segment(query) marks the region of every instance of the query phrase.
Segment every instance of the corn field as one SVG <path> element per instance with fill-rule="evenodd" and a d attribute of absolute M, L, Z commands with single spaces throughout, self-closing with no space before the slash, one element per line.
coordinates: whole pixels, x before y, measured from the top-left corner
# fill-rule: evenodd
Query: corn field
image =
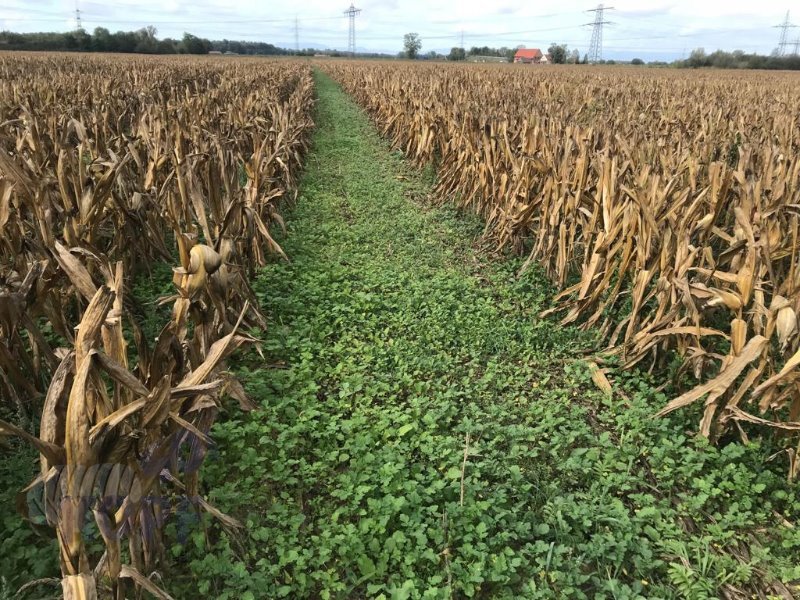
<path fill-rule="evenodd" d="M 208 435 L 224 396 L 234 398 L 245 411 L 253 407 L 240 384 L 225 369 L 225 360 L 236 348 L 258 344 L 243 328 L 266 325 L 248 281 L 255 269 L 282 251 L 269 232 L 282 222 L 276 204 L 291 197 L 310 129 L 313 87 L 310 67 L 288 62 L 207 59 L 40 56 L 0 54 L 0 404 L 16 423 L 0 422 L 0 436 L 20 436 L 41 453 L 41 473 L 20 496 L 20 508 L 31 519 L 55 530 L 59 544 L 64 598 L 126 597 L 133 585 L 163 599 L 169 597 L 148 577 L 164 554 L 160 534 L 165 516 L 159 499 L 182 495 L 232 529 L 240 525 L 205 502 L 198 492 L 198 473 L 210 443 Z M 126 292 L 136 277 L 163 263 L 173 265 L 174 294 L 159 300 L 173 308 L 156 339 L 148 339 L 138 324 L 137 307 Z M 82 531 L 88 514 L 102 536 L 104 553 L 90 552 Z M 38 435 L 23 425 L 39 422 Z"/>
<path fill-rule="evenodd" d="M 744 422 L 770 428 L 791 440 L 800 427 L 800 351 L 797 317 L 800 306 L 800 94 L 795 74 L 692 73 L 646 70 L 393 65 L 338 62 L 323 67 L 372 115 L 380 131 L 419 165 L 434 164 L 437 170 L 437 196 L 480 214 L 486 221 L 486 236 L 499 248 L 510 247 L 542 265 L 560 291 L 552 309 L 564 322 L 598 330 L 609 350 L 627 367 L 662 368 L 678 356 L 677 384 L 686 391 L 663 407 L 662 415 L 694 403 L 703 403 L 699 432 L 714 439 L 731 429 L 746 438 Z M 787 445 L 791 478 L 800 473 L 800 446 Z M 602 368 L 594 374 L 599 386 L 609 385 Z"/>

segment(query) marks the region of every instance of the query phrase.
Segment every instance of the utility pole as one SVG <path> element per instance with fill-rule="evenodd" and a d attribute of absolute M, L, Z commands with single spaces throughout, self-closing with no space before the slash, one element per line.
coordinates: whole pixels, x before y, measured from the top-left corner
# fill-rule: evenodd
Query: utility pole
<path fill-rule="evenodd" d="M 299 44 L 299 21 L 296 15 L 294 23 L 294 31 L 295 49 L 298 54 L 300 49 Z"/>
<path fill-rule="evenodd" d="M 76 29 L 79 30 L 83 30 L 82 26 L 81 11 L 79 8 L 78 0 L 76 0 L 75 16 L 76 24 Z"/>
<path fill-rule="evenodd" d="M 356 45 L 355 30 L 355 17 L 361 13 L 361 9 L 358 9 L 351 3 L 350 7 L 343 13 L 349 17 L 349 27 L 348 50 L 352 58 L 355 54 Z"/>
<path fill-rule="evenodd" d="M 776 51 L 777 56 L 785 56 L 787 47 L 789 43 L 788 39 L 789 29 L 798 27 L 790 22 L 790 12 L 787 11 L 785 19 L 782 24 L 774 26 L 775 28 L 779 28 L 781 31 L 780 39 Z"/>
<path fill-rule="evenodd" d="M 604 12 L 607 10 L 613 10 L 615 7 L 607 7 L 600 3 L 597 8 L 586 11 L 595 13 L 595 21 L 584 25 L 593 27 L 588 56 L 591 63 L 596 63 L 602 60 L 603 34 L 603 26 L 612 23 L 604 19 Z"/>

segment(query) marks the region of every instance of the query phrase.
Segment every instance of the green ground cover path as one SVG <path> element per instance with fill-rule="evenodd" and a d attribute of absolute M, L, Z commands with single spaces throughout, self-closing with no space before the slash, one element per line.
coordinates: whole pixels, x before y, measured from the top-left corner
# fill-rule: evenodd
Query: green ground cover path
<path fill-rule="evenodd" d="M 552 296 L 547 280 L 534 269 L 517 278 L 518 259 L 491 260 L 476 249 L 480 225 L 468 218 L 427 204 L 428 180 L 413 171 L 378 136 L 365 114 L 328 78 L 318 73 L 317 129 L 296 205 L 287 215 L 288 233 L 279 240 L 292 262 L 273 265 L 259 276 L 255 287 L 273 322 L 264 335 L 268 369 L 256 355 L 239 367 L 250 392 L 263 408 L 255 414 L 222 422 L 214 433 L 219 449 L 204 468 L 214 502 L 248 523 L 243 542 L 223 538 L 191 560 L 201 589 L 221 598 L 302 597 L 448 598 L 453 597 L 715 597 L 726 589 L 767 589 L 768 582 L 796 578 L 797 533 L 776 525 L 775 512 L 788 514 L 796 497 L 781 473 L 764 469 L 765 450 L 733 444 L 715 450 L 688 433 L 695 415 L 659 420 L 649 418 L 666 400 L 635 376 L 616 375 L 614 397 L 607 398 L 592 385 L 586 365 L 576 359 L 592 340 L 537 316 Z"/>

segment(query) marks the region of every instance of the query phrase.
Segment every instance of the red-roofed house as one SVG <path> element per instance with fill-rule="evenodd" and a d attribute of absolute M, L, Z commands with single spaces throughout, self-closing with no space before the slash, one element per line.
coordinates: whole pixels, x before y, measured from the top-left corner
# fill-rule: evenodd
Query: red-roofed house
<path fill-rule="evenodd" d="M 543 55 L 540 49 L 518 49 L 515 54 L 513 62 L 515 63 L 536 64 L 542 62 Z"/>

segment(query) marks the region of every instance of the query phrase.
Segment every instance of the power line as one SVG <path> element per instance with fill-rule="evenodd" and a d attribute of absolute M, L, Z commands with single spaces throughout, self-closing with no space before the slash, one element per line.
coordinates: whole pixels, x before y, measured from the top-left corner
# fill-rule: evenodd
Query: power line
<path fill-rule="evenodd" d="M 40 18 L 18 17 L 4 17 L 0 20 L 11 22 L 11 21 L 32 22 L 37 22 L 35 23 L 44 22 L 52 22 L 63 23 L 65 18 Z"/>
<path fill-rule="evenodd" d="M 740 28 L 732 29 L 710 30 L 706 30 L 692 33 L 678 34 L 659 35 L 655 34 L 641 36 L 620 38 L 616 38 L 612 41 L 625 41 L 648 40 L 662 39 L 687 38 L 701 36 L 706 36 L 727 35 L 733 33 L 741 33 L 763 31 L 764 27 L 757 27 L 753 28 Z"/>
<path fill-rule="evenodd" d="M 426 40 L 455 40 L 459 43 L 461 37 L 480 40 L 516 36 L 575 30 L 582 29 L 584 25 L 575 25 L 571 26 L 557 27 L 523 30 L 494 32 L 459 32 L 447 34 L 425 33 L 420 33 L 420 37 Z M 603 38 L 605 48 L 605 42 L 613 42 L 664 39 L 687 38 L 702 36 L 722 35 L 738 33 L 765 31 L 766 27 L 751 27 L 714 30 L 706 30 L 692 33 L 663 35 L 651 34 L 635 36 L 616 37 L 611 39 Z M 398 39 L 396 35 L 360 35 L 359 41 L 390 41 Z M 316 37 L 324 37 L 335 38 L 340 34 L 334 31 L 326 29 L 318 32 Z M 578 38 L 560 40 L 565 43 L 576 44 L 581 42 Z M 247 34 L 254 36 L 259 34 Z"/>
<path fill-rule="evenodd" d="M 553 28 L 529 30 L 481 33 L 479 32 L 468 32 L 453 34 L 438 35 L 434 34 L 419 34 L 423 40 L 442 40 L 459 39 L 463 34 L 463 37 L 471 38 L 484 39 L 542 33 L 557 31 L 580 29 L 582 26 L 578 25 L 576 26 L 570 26 Z M 360 36 L 361 41 L 383 41 L 397 39 L 396 36 Z"/>
<path fill-rule="evenodd" d="M 606 43 L 658 39 L 687 38 L 708 35 L 760 31 L 766 31 L 765 27 L 759 28 L 745 28 L 714 31 L 707 31 L 683 34 L 657 35 L 653 34 L 644 36 L 603 38 L 603 49 L 612 48 Z M 500 38 L 506 36 L 517 36 L 525 34 L 539 34 L 544 32 L 580 29 L 584 26 L 578 26 L 518 31 L 480 33 L 476 32 L 470 33 L 465 32 L 465 37 L 480 39 Z M 419 34 L 425 40 L 458 40 L 461 34 L 459 32 L 445 35 Z M 397 36 L 386 35 L 376 36 L 362 36 L 358 40 L 363 41 L 383 42 L 397 40 Z M 340 34 L 330 31 L 321 31 L 316 37 L 334 39 Z M 581 39 L 571 37 L 567 39 L 562 39 L 562 43 L 575 44 L 580 44 Z M 648 49 L 634 46 L 612 46 L 616 49 L 647 50 Z M 740 44 L 736 47 L 761 47 L 761 44 Z M 652 47 L 653 52 L 664 48 Z M 684 47 L 677 47 L 677 51 L 685 49 Z M 259 34 L 247 34 L 255 36 Z"/>
<path fill-rule="evenodd" d="M 85 0 L 79 0 L 75 5 L 74 22 L 80 26 L 123 23 L 133 27 L 141 25 L 197 25 L 201 31 L 213 32 L 217 35 L 237 35 L 247 39 L 283 37 L 285 46 L 291 48 L 292 42 L 298 49 L 300 21 L 304 21 L 306 43 L 316 40 L 319 44 L 331 43 L 341 33 L 336 33 L 337 28 L 322 24 L 341 20 L 346 17 L 351 21 L 348 42 L 348 50 L 355 53 L 355 17 L 362 11 L 351 4 L 350 8 L 357 12 L 350 16 L 350 9 L 337 16 L 284 17 L 239 19 L 230 13 L 219 18 L 209 17 L 203 20 L 148 19 L 139 12 L 132 19 L 108 18 L 82 10 L 87 5 L 102 4 Z M 662 28 L 635 26 L 640 22 L 645 23 L 648 19 L 619 14 L 625 21 L 621 31 L 616 28 L 614 39 L 604 39 L 603 25 L 607 24 L 605 11 L 612 8 L 602 5 L 590 11 L 595 13 L 594 22 L 585 24 L 595 28 L 599 20 L 600 30 L 593 29 L 592 46 L 597 48 L 597 60 L 601 60 L 604 49 L 627 49 L 658 52 L 667 50 L 651 43 L 647 48 L 636 48 L 624 43 L 628 41 L 710 37 L 739 33 L 752 32 L 766 32 L 769 25 L 765 23 L 762 27 L 715 29 L 705 29 L 687 33 L 669 32 L 674 28 L 667 23 L 662 23 Z M 502 44 L 507 38 L 537 36 L 551 32 L 575 32 L 583 25 L 576 25 L 513 31 L 491 31 L 488 23 L 483 23 L 484 31 L 468 31 L 468 27 L 446 33 L 434 31 L 420 36 L 427 41 L 452 40 L 452 45 L 460 44 L 465 49 L 467 40 L 473 45 L 481 45 L 486 42 Z M 0 11 L 8 10 L 12 14 L 2 20 L 16 21 L 65 23 L 64 16 L 55 18 L 56 13 L 35 8 L 0 6 Z M 788 30 L 795 26 L 787 19 L 778 27 L 785 36 L 779 47 L 782 54 L 800 53 L 800 49 Z M 235 27 L 220 29 L 221 24 L 263 24 L 260 33 L 231 31 Z M 382 35 L 376 30 L 376 35 L 360 34 L 359 41 L 388 42 L 397 41 L 400 36 Z M 557 35 L 562 43 L 581 46 L 578 35 L 566 34 Z M 404 23 L 402 18 L 389 18 L 382 20 L 369 19 L 371 27 L 385 22 L 386 26 Z M 537 16 L 542 17 L 571 17 L 577 14 L 564 12 Z M 763 47 L 754 44 L 736 45 L 740 48 L 749 47 Z M 515 41 L 508 38 L 509 45 L 515 45 Z M 14 13 L 31 16 L 17 17 Z M 614 42 L 622 44 L 613 47 Z"/>
<path fill-rule="evenodd" d="M 344 13 L 349 19 L 348 50 L 352 58 L 355 54 L 356 47 L 355 28 L 355 17 L 361 13 L 361 9 L 356 9 L 352 3 L 350 6 Z"/>
<path fill-rule="evenodd" d="M 94 17 L 92 12 L 84 10 L 79 10 L 83 20 L 87 18 L 93 22 L 108 24 L 128 24 L 144 22 L 153 25 L 159 25 L 210 24 L 238 24 L 261 23 L 293 23 L 299 17 L 283 18 L 259 18 L 255 17 L 238 19 L 215 18 L 211 17 L 203 20 L 188 20 L 184 19 L 176 20 L 151 19 L 146 17 L 123 19 L 100 16 Z M 3 21 L 63 22 L 63 18 L 49 16 L 45 18 L 35 18 L 27 17 L 2 17 Z M 53 15 L 52 11 L 44 11 L 22 7 L 14 7 L 0 6 L 0 10 L 10 10 L 16 12 L 43 15 Z M 343 16 L 328 16 L 326 17 L 305 17 L 298 19 L 302 22 L 342 20 Z"/>
<path fill-rule="evenodd" d="M 586 11 L 594 13 L 594 23 L 586 23 L 592 26 L 592 38 L 589 44 L 589 62 L 597 63 L 603 60 L 603 26 L 612 24 L 604 19 L 605 11 L 610 10 L 614 10 L 614 6 L 604 6 L 598 3 L 597 7 Z"/>
<path fill-rule="evenodd" d="M 15 12 L 33 13 L 43 15 L 52 15 L 52 11 L 47 11 L 38 9 L 34 9 L 26 7 L 8 6 L 0 6 L 0 10 Z"/>

